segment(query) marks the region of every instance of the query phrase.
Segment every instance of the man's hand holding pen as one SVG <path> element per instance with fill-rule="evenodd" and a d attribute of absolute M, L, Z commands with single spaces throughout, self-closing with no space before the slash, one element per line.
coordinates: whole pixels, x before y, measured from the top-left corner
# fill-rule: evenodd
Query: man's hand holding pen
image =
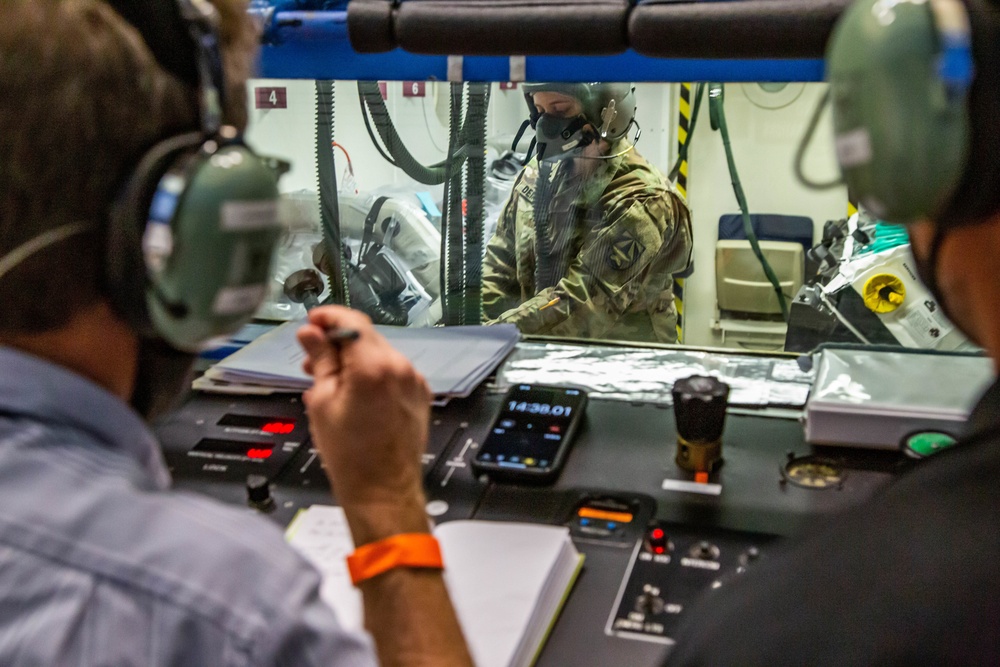
<path fill-rule="evenodd" d="M 324 306 L 310 310 L 308 322 L 298 332 L 299 340 L 307 354 L 303 369 L 314 377 L 314 386 L 304 394 L 313 442 L 322 458 L 336 498 L 348 515 L 356 546 L 400 532 L 425 532 L 427 528 L 421 479 L 421 457 L 425 450 L 428 433 L 431 394 L 424 379 L 404 356 L 390 346 L 363 313 L 338 306 Z"/>

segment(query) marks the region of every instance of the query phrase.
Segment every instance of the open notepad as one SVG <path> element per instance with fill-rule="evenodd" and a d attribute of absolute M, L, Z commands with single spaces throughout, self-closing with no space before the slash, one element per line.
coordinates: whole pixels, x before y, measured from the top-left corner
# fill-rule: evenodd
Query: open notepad
<path fill-rule="evenodd" d="M 380 326 L 375 327 L 397 350 L 403 354 L 426 379 L 433 393 L 438 399 L 467 396 L 488 376 L 516 345 L 521 335 L 515 325 L 501 324 L 490 326 L 462 326 L 419 328 Z M 257 393 L 277 390 L 302 391 L 312 386 L 312 378 L 301 369 L 305 354 L 295 336 L 303 321 L 282 324 L 211 367 L 194 385 L 195 389 L 241 393 Z"/>
<path fill-rule="evenodd" d="M 468 520 L 440 524 L 433 531 L 441 545 L 445 567 L 445 580 L 475 664 L 481 667 L 518 667 L 531 665 L 536 658 L 582 566 L 583 556 L 576 549 L 565 527 L 544 525 Z M 351 584 L 344 558 L 353 551 L 353 543 L 343 511 L 338 507 L 315 505 L 298 514 L 287 529 L 286 539 L 323 573 L 322 598 L 334 608 L 343 625 L 357 629 L 363 626 L 360 594 Z"/>

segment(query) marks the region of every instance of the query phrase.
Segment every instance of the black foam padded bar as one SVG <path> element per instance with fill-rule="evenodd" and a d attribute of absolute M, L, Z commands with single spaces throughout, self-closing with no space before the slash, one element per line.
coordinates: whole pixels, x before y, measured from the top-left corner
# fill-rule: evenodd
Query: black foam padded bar
<path fill-rule="evenodd" d="M 823 58 L 826 43 L 837 19 L 851 0 L 745 0 L 680 2 L 668 0 L 639 3 L 632 11 L 628 21 L 628 44 L 639 53 L 650 56 L 677 58 Z"/>
<path fill-rule="evenodd" d="M 628 0 L 576 0 L 571 2 L 550 0 L 407 0 L 399 5 L 394 16 L 393 31 L 399 46 L 412 53 L 458 55 L 604 55 L 626 51 L 626 25 L 630 4 Z"/>
<path fill-rule="evenodd" d="M 397 46 L 393 32 L 393 0 L 350 0 L 347 9 L 347 23 L 349 39 L 354 50 L 361 53 L 376 53 L 390 51 Z"/>

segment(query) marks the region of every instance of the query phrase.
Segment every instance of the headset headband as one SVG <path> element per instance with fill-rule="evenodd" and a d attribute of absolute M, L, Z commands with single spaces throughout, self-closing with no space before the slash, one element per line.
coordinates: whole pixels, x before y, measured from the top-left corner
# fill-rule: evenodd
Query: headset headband
<path fill-rule="evenodd" d="M 199 89 L 200 120 L 202 131 L 206 136 L 213 136 L 221 125 L 221 112 L 225 102 L 224 76 L 217 30 L 219 19 L 217 9 L 206 0 L 105 0 L 116 12 L 138 31 L 157 62 L 166 70 L 183 81 Z"/>

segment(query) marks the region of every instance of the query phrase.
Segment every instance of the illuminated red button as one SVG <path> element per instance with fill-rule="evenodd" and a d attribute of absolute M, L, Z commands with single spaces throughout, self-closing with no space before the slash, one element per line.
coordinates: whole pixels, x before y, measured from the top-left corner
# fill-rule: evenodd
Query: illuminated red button
<path fill-rule="evenodd" d="M 279 422 L 275 421 L 264 424 L 261 428 L 261 431 L 272 434 L 290 434 L 294 429 L 294 422 Z"/>
<path fill-rule="evenodd" d="M 247 451 L 247 457 L 251 459 L 265 459 L 269 458 L 272 454 L 274 450 L 262 448 L 252 448 Z"/>
<path fill-rule="evenodd" d="M 670 544 L 664 530 L 658 527 L 654 527 L 649 532 L 647 536 L 648 540 L 649 550 L 656 554 L 666 554 L 670 549 Z"/>

